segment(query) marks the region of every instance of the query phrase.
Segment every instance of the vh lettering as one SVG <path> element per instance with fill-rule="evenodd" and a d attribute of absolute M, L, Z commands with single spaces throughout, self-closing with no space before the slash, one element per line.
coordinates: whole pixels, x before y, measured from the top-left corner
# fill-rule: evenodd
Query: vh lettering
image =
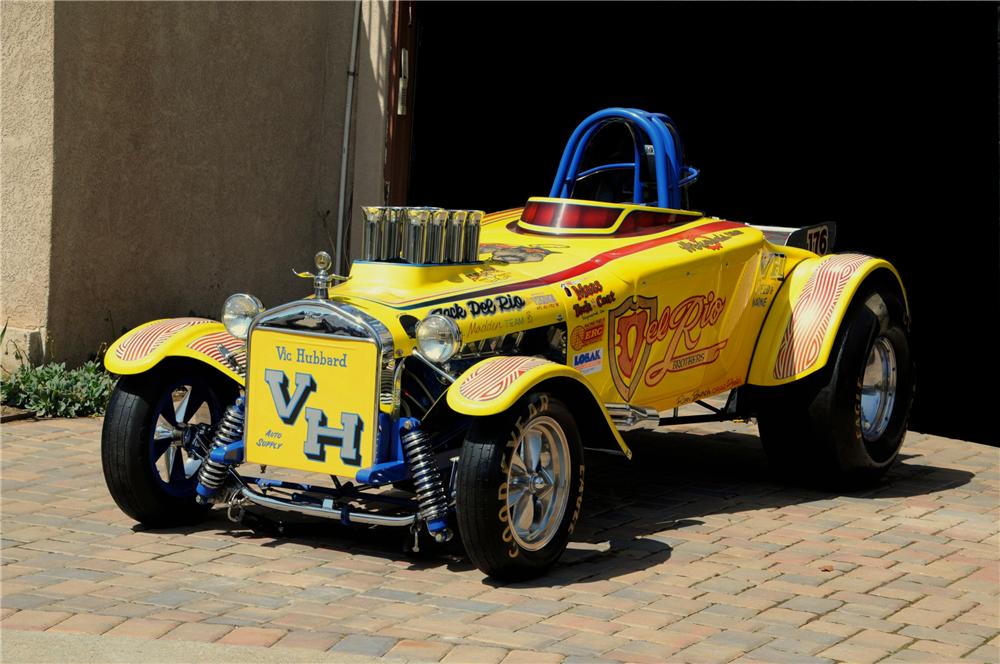
<path fill-rule="evenodd" d="M 307 436 L 303 449 L 306 456 L 313 460 L 323 462 L 326 458 L 326 445 L 333 445 L 341 448 L 341 458 L 347 465 L 360 465 L 360 441 L 364 426 L 360 416 L 354 413 L 341 413 L 341 428 L 327 427 L 327 416 L 321 409 L 305 408 L 305 415 L 307 426 Z"/>
<path fill-rule="evenodd" d="M 326 460 L 326 445 L 341 447 L 341 458 L 344 463 L 351 465 L 360 465 L 360 442 L 365 423 L 357 413 L 340 413 L 340 427 L 329 426 L 326 412 L 317 408 L 304 408 L 307 427 L 306 439 L 303 444 L 303 451 L 307 458 L 321 462 Z M 315 392 L 317 387 L 315 379 L 310 374 L 295 372 L 295 392 L 288 394 L 289 380 L 284 371 L 266 368 L 264 378 L 269 387 L 278 417 L 287 425 L 294 425 L 303 409 L 311 393 Z"/>

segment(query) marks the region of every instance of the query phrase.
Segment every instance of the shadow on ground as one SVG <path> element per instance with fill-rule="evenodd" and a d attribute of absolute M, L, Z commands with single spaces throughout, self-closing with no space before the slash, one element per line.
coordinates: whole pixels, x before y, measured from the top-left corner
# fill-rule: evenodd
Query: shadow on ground
<path fill-rule="evenodd" d="M 795 506 L 844 496 L 860 500 L 909 497 L 968 484 L 973 473 L 921 464 L 919 455 L 903 455 L 878 486 L 852 492 L 829 492 L 785 485 L 772 476 L 757 436 L 733 432 L 711 434 L 650 432 L 632 435 L 628 441 L 634 452 L 632 462 L 620 456 L 592 453 L 588 458 L 586 493 L 581 516 L 569 548 L 555 568 L 545 577 L 518 586 L 547 586 L 607 580 L 645 569 L 671 559 L 673 531 L 699 527 L 704 517 Z M 472 569 L 457 540 L 446 548 L 416 556 L 403 550 L 405 536 L 401 529 L 348 527 L 323 521 L 284 522 L 280 533 L 265 523 L 252 529 L 225 521 L 224 512 L 217 511 L 211 523 L 169 530 L 173 532 L 195 532 L 208 528 L 219 528 L 238 538 L 264 540 L 261 545 L 279 547 L 288 542 L 410 562 L 412 569 L 444 568 L 455 571 Z"/>

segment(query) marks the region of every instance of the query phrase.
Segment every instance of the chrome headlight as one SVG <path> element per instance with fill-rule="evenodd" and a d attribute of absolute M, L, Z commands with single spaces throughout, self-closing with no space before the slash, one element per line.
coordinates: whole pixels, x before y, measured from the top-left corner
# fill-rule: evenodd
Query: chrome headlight
<path fill-rule="evenodd" d="M 433 313 L 420 322 L 416 330 L 416 339 L 419 352 L 428 360 L 439 364 L 447 361 L 461 348 L 462 338 L 458 325 L 450 318 Z"/>
<path fill-rule="evenodd" d="M 237 293 L 226 299 L 222 311 L 222 321 L 228 333 L 240 339 L 246 339 L 253 319 L 264 309 L 260 300 L 254 296 L 242 293 Z"/>

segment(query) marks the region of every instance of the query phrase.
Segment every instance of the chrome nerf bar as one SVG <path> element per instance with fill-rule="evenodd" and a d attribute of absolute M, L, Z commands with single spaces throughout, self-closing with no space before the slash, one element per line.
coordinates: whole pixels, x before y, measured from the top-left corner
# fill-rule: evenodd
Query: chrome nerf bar
<path fill-rule="evenodd" d="M 265 496 L 247 487 L 243 487 L 241 493 L 244 498 L 254 504 L 263 507 L 285 512 L 295 513 L 343 521 L 347 523 L 407 527 L 414 523 L 415 515 L 397 516 L 384 515 L 343 508 L 337 508 L 332 505 L 332 500 L 325 500 L 323 506 L 298 503 L 285 499 Z"/>

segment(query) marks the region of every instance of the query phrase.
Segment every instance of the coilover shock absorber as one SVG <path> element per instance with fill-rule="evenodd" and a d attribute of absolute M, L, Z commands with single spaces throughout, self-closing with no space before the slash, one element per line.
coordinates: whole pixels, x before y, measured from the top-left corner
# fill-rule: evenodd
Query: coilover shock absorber
<path fill-rule="evenodd" d="M 208 502 L 225 482 L 229 466 L 242 461 L 243 453 L 242 445 L 233 445 L 242 442 L 244 423 L 244 397 L 238 397 L 234 405 L 228 407 L 214 434 L 208 453 L 203 460 L 198 475 L 198 483 L 196 490 L 199 502 Z"/>
<path fill-rule="evenodd" d="M 428 442 L 429 438 L 427 433 L 418 428 L 412 428 L 414 423 L 411 419 L 403 424 L 405 432 L 401 434 L 400 440 L 411 476 L 415 484 L 420 517 L 426 524 L 429 532 L 437 542 L 444 542 L 451 539 L 453 533 L 447 527 L 447 495 Z"/>

